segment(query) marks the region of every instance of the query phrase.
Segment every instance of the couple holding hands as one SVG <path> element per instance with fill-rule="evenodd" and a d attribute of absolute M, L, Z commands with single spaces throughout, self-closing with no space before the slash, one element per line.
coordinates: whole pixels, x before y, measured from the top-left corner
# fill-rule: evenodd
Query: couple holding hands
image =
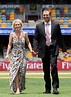
<path fill-rule="evenodd" d="M 14 20 L 12 24 L 12 28 L 14 29 L 14 32 L 11 32 L 9 36 L 9 41 L 7 51 L 7 53 L 5 57 L 7 60 L 9 56 L 9 53 L 12 47 L 12 49 L 10 59 L 10 87 L 13 93 L 15 94 L 19 94 L 26 88 L 25 85 L 25 76 L 26 72 L 27 60 L 25 58 L 25 41 L 27 44 L 29 49 L 33 56 L 37 56 L 38 54 L 38 57 L 42 59 L 43 67 L 44 76 L 45 86 L 45 91 L 42 93 L 47 93 L 45 94 L 51 93 L 51 86 L 50 69 L 50 62 L 51 64 L 51 68 L 52 82 L 53 90 L 53 94 L 59 94 L 58 87 L 59 89 L 59 80 L 58 76 L 57 61 L 57 57 L 59 53 L 59 47 L 61 47 L 64 53 L 65 56 L 66 54 L 66 49 L 62 36 L 60 28 L 60 25 L 54 21 L 51 20 L 51 12 L 46 9 L 48 8 L 45 8 L 42 13 L 44 21 L 45 22 L 42 22 L 36 25 L 35 34 L 34 32 L 33 41 L 33 50 L 31 44 L 29 40 L 28 35 L 27 33 L 21 30 L 21 29 L 23 25 L 21 20 L 17 19 Z M 49 39 L 47 36 L 47 32 L 50 32 L 49 33 Z M 48 31 L 47 30 L 47 25 L 48 27 Z"/>

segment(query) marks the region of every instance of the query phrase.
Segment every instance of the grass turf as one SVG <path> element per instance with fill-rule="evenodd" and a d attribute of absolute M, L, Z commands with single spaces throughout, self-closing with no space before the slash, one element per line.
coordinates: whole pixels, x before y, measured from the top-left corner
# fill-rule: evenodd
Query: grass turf
<path fill-rule="evenodd" d="M 1 78 L 0 81 L 0 97 L 14 97 L 12 96 L 17 97 L 44 97 L 42 96 L 47 97 L 57 97 L 55 96 L 62 97 L 70 97 L 71 95 L 71 78 L 62 78 L 58 79 L 60 80 L 60 86 L 59 90 L 60 94 L 56 95 L 52 93 L 50 94 L 43 94 L 44 88 L 44 82 L 43 78 L 26 78 L 26 88 L 21 94 L 17 95 L 12 94 L 12 92 L 9 87 L 9 79 L 8 78 L 4 79 Z M 51 93 L 53 91 L 52 89 Z"/>

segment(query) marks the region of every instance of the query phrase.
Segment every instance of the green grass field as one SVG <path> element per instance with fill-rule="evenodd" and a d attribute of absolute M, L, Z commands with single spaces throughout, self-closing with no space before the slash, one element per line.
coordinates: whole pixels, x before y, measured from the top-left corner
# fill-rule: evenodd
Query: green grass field
<path fill-rule="evenodd" d="M 0 72 L 0 97 L 14 97 L 12 96 L 17 97 L 44 97 L 42 96 L 47 97 L 57 97 L 55 96 L 62 97 L 71 97 L 71 72 L 69 71 L 67 72 L 59 72 L 59 76 L 60 86 L 59 90 L 60 94 L 56 95 L 52 93 L 50 94 L 43 94 L 44 89 L 45 91 L 44 86 L 43 73 L 41 72 L 30 72 L 32 73 L 28 72 L 26 75 L 26 88 L 21 94 L 17 95 L 12 94 L 12 92 L 9 87 L 9 77 L 8 72 Z M 51 93 L 53 90 L 52 88 L 52 90 Z"/>

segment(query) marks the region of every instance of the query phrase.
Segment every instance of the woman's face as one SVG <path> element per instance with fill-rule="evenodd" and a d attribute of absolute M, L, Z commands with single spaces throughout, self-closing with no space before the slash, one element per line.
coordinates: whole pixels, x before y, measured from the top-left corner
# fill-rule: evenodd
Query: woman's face
<path fill-rule="evenodd" d="M 20 22 L 16 21 L 14 25 L 14 29 L 17 31 L 20 31 L 22 26 Z"/>

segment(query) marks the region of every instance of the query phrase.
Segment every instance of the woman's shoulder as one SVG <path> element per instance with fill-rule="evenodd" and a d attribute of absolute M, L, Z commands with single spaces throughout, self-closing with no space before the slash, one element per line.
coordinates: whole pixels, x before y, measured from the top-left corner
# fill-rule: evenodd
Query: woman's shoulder
<path fill-rule="evenodd" d="M 11 32 L 10 35 L 11 36 L 13 37 L 14 36 L 14 32 Z"/>
<path fill-rule="evenodd" d="M 11 32 L 10 35 L 13 35 L 14 33 L 15 32 Z"/>
<path fill-rule="evenodd" d="M 28 33 L 24 31 L 21 33 L 25 34 Z"/>
<path fill-rule="evenodd" d="M 24 36 L 28 33 L 24 31 L 22 32 Z"/>
<path fill-rule="evenodd" d="M 24 31 L 23 33 L 23 37 L 26 38 L 28 36 L 27 32 Z"/>

